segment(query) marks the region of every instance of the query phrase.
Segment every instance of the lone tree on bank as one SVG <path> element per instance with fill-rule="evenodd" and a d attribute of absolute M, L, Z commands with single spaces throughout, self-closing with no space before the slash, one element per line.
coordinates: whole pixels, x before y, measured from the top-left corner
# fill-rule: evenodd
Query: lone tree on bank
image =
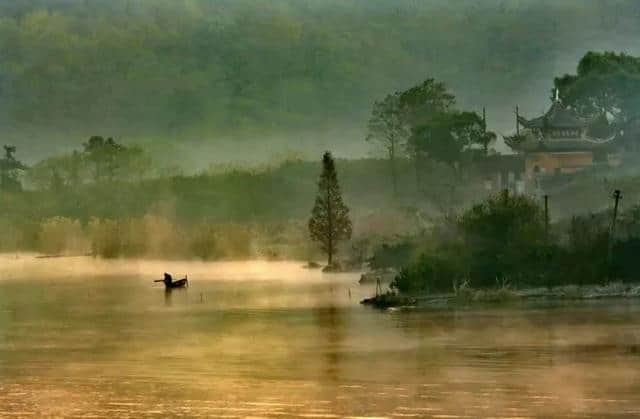
<path fill-rule="evenodd" d="M 323 159 L 323 169 L 318 184 L 318 193 L 316 199 L 308 225 L 311 239 L 320 243 L 322 249 L 328 256 L 328 265 L 331 266 L 335 255 L 338 241 L 351 238 L 352 230 L 352 225 L 349 215 L 349 210 L 343 202 L 337 178 L 337 175 L 333 158 L 330 152 L 325 152 Z"/>

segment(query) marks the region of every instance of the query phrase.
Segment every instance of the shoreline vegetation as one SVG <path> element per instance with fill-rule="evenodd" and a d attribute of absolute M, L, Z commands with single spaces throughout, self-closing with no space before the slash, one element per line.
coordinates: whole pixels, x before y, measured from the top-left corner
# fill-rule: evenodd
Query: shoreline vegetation
<path fill-rule="evenodd" d="M 624 283 L 619 280 L 602 285 L 566 285 L 547 288 L 528 288 L 515 290 L 510 288 L 476 289 L 467 288 L 456 292 L 413 296 L 387 292 L 379 294 L 373 297 L 363 299 L 360 303 L 382 309 L 393 308 L 457 308 L 469 306 L 480 306 L 518 303 L 535 300 L 559 301 L 564 300 L 585 300 L 625 298 L 640 298 L 640 282 L 630 283 Z"/>
<path fill-rule="evenodd" d="M 640 251 L 640 206 L 634 206 L 619 214 L 617 202 L 622 194 L 616 189 L 614 210 L 588 216 L 574 216 L 568 221 L 551 224 L 547 213 L 535 199 L 521 195 L 510 195 L 508 191 L 494 195 L 458 214 L 449 216 L 423 235 L 379 248 L 370 261 L 374 271 L 362 275 L 361 282 L 376 283 L 376 295 L 361 302 L 383 308 L 404 306 L 463 305 L 481 303 L 497 303 L 538 298 L 561 299 L 584 299 L 640 296 L 637 273 L 637 255 Z M 386 282 L 390 289 L 384 293 L 382 286 Z M 394 267 L 400 269 L 395 275 Z"/>

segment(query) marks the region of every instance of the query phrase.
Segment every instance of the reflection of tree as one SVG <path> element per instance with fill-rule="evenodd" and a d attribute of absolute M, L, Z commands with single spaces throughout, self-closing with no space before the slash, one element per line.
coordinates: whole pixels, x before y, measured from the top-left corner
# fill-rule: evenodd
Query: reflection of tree
<path fill-rule="evenodd" d="M 323 381 L 334 383 L 340 381 L 340 373 L 342 361 L 341 351 L 341 347 L 344 336 L 344 314 L 341 308 L 332 305 L 327 307 L 320 307 L 313 310 L 313 314 L 314 320 L 320 332 L 322 341 L 323 355 L 322 373 L 321 377 Z"/>

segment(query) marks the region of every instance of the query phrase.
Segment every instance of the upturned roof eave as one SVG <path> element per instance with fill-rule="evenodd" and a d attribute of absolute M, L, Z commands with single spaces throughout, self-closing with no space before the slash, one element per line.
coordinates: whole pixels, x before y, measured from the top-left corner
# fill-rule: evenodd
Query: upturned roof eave
<path fill-rule="evenodd" d="M 611 144 L 613 140 L 613 138 L 601 141 L 593 139 L 585 139 L 573 140 L 569 139 L 533 140 L 525 141 L 518 143 L 507 144 L 511 149 L 517 152 L 552 152 L 591 151 L 605 147 Z"/>
<path fill-rule="evenodd" d="M 586 119 L 579 116 L 573 109 L 563 106 L 561 102 L 558 100 L 553 102 L 548 111 L 542 116 L 531 119 L 527 119 L 521 116 L 518 116 L 518 122 L 526 128 L 531 128 L 540 129 L 547 128 L 551 129 L 556 128 L 566 129 L 573 128 L 586 128 L 592 121 Z"/>

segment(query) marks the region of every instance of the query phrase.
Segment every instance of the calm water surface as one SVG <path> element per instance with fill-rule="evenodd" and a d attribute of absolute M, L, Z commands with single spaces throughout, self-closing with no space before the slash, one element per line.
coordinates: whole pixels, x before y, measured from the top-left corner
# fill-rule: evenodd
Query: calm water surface
<path fill-rule="evenodd" d="M 353 417 L 515 418 L 540 417 L 640 417 L 640 300 L 622 300 L 458 310 L 403 310 L 380 312 L 357 304 L 374 290 L 358 286 L 356 274 L 327 275 L 301 268 L 301 263 L 266 262 L 192 263 L 158 262 L 104 262 L 86 258 L 36 259 L 25 256 L 0 258 L 0 417 L 30 416 L 101 417 L 160 417 L 265 418 L 288 417 L 324 418 Z M 161 286 L 151 283 L 165 270 L 189 274 L 191 288 L 166 294 Z"/>

